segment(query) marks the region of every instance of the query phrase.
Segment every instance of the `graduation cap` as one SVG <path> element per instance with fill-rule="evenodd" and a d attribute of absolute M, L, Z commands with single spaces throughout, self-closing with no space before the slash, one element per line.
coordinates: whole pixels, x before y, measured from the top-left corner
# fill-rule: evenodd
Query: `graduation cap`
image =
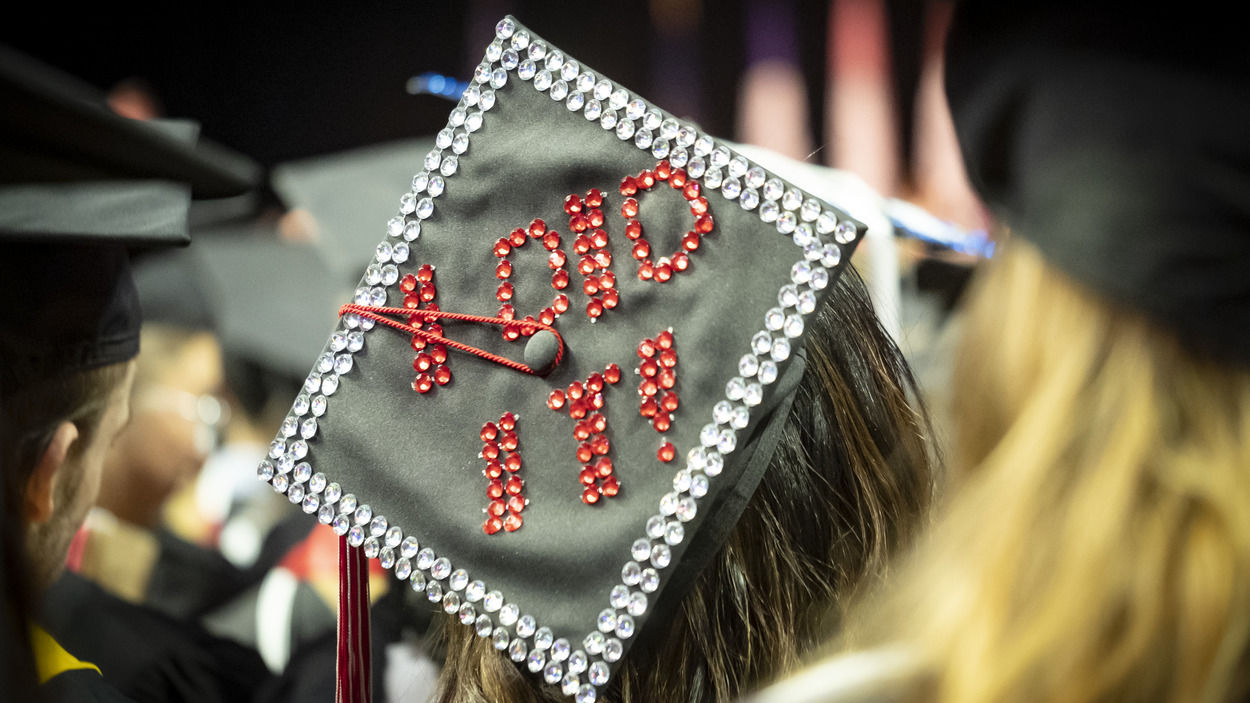
<path fill-rule="evenodd" d="M 673 611 L 693 577 L 722 544 L 766 468 L 804 366 L 804 331 L 864 233 L 862 224 L 749 160 L 688 121 L 672 116 L 508 18 L 501 20 L 472 81 L 413 178 L 392 184 L 397 211 L 379 212 L 372 258 L 258 470 L 260 478 L 341 536 L 340 687 L 345 699 L 363 699 L 363 559 L 373 559 L 529 672 L 583 701 L 593 700 L 639 638 Z"/>
<path fill-rule="evenodd" d="M 0 46 L 0 98 L 7 107 L 0 116 L 0 293 L 7 306 L 0 332 L 4 361 L 0 384 L 6 395 L 52 374 L 92 368 L 130 359 L 137 353 L 141 313 L 130 271 L 130 250 L 186 244 L 188 206 L 193 196 L 225 197 L 244 193 L 255 184 L 259 171 L 246 158 L 197 143 L 198 129 L 189 122 L 161 123 L 130 120 L 111 113 L 98 93 L 24 55 Z"/>

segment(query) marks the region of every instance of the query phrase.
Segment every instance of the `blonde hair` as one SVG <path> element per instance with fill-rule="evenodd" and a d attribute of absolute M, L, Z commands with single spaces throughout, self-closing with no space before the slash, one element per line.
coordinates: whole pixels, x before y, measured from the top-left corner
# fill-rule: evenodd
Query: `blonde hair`
<path fill-rule="evenodd" d="M 896 580 L 900 590 L 884 599 L 859 634 L 868 642 L 899 644 L 914 656 L 922 674 L 912 681 L 917 699 L 966 703 L 986 701 L 1227 701 L 1246 691 L 1245 665 L 1250 634 L 1250 373 L 1194 356 L 1169 334 L 1137 314 L 1110 303 L 1048 267 L 1034 248 L 1015 240 L 975 289 L 964 345 L 955 373 L 955 467 L 972 467 L 954 475 L 951 496 L 933 533 Z"/>

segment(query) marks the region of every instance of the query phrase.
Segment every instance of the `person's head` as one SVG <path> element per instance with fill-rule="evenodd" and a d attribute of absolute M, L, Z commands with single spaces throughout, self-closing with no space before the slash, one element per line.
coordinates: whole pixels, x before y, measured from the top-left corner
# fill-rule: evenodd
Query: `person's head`
<path fill-rule="evenodd" d="M 222 391 L 222 366 L 220 348 L 211 333 L 149 323 L 141 333 L 142 351 L 137 361 L 132 402 L 132 421 L 106 456 L 104 479 L 98 504 L 119 518 L 136 525 L 150 527 L 160 523 L 162 509 L 171 496 L 194 479 L 216 443 L 216 435 L 226 417 L 225 405 L 216 395 Z"/>
<path fill-rule="evenodd" d="M 134 362 L 120 362 L 97 368 L 60 374 L 25 386 L 0 398 L 4 414 L 0 429 L 6 492 L 5 519 L 20 523 L 19 534 L 23 534 L 30 586 L 39 591 L 51 583 L 63 568 L 70 541 L 96 499 L 100 486 L 106 453 L 129 419 L 129 393 L 134 376 Z"/>
<path fill-rule="evenodd" d="M 840 622 L 848 603 L 884 576 L 891 557 L 923 527 L 936 476 L 928 423 L 905 359 L 875 317 L 863 283 L 851 268 L 840 278 L 827 302 L 809 324 L 805 371 L 782 428 L 780 440 L 757 489 L 727 540 L 695 579 L 670 622 L 636 645 L 611 684 L 598 699 L 617 702 L 732 700 L 802 663 Z M 444 630 L 447 647 L 440 701 L 563 701 L 559 687 L 543 685 L 470 630 L 448 621 Z"/>
<path fill-rule="evenodd" d="M 954 376 L 954 475 L 948 499 L 932 533 L 895 581 L 901 587 L 857 621 L 858 642 L 894 646 L 907 660 L 891 700 L 960 701 L 1224 701 L 1245 699 L 1250 647 L 1250 381 L 1250 142 L 1243 127 L 1250 118 L 1250 86 L 1244 54 L 1214 35 L 1227 27 L 1203 14 L 1201 47 L 1173 43 L 1194 27 L 1182 17 L 1161 17 L 1149 11 L 1128 23 L 1110 7 L 965 2 L 957 13 L 948 49 L 948 97 L 972 181 L 1012 233 L 974 287 Z"/>

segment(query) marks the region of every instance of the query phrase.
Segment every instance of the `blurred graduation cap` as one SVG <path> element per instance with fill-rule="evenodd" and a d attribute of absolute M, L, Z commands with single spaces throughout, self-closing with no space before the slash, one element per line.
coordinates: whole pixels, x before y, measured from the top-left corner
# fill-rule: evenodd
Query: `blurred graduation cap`
<path fill-rule="evenodd" d="M 396 199 L 375 213 L 384 237 L 361 248 L 373 258 L 258 469 L 259 478 L 341 535 L 340 692 L 343 700 L 367 699 L 364 559 L 373 559 L 529 672 L 583 702 L 593 700 L 637 640 L 672 613 L 692 579 L 722 545 L 766 468 L 803 369 L 804 330 L 863 234 L 863 224 L 756 164 L 694 125 L 670 115 L 551 45 L 510 17 L 499 22 L 474 79 L 415 173 L 385 184 Z"/>
<path fill-rule="evenodd" d="M 385 234 L 385 219 L 377 214 L 394 210 L 396 184 L 407 183 L 422 166 L 423 159 L 434 145 L 433 138 L 419 138 L 373 145 L 349 151 L 284 163 L 274 168 L 270 181 L 273 189 L 288 208 L 304 210 L 312 216 L 316 224 L 315 241 L 332 270 L 357 277 L 372 257 L 374 247 Z"/>
<path fill-rule="evenodd" d="M 7 307 L 0 333 L 5 362 L 0 381 L 7 394 L 52 373 L 93 368 L 129 359 L 137 353 L 141 312 L 130 272 L 130 250 L 186 244 L 188 208 L 192 197 L 225 197 L 243 194 L 255 186 L 260 171 L 244 157 L 197 143 L 195 126 L 187 121 L 167 124 L 131 120 L 111 113 L 98 93 L 69 77 L 12 50 L 0 46 L 0 100 L 6 105 L 0 119 L 0 290 Z"/>

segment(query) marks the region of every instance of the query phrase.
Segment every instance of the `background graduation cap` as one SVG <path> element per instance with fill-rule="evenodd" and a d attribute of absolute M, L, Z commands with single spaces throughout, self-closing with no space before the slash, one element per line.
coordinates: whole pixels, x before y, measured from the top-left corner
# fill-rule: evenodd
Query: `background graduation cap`
<path fill-rule="evenodd" d="M 8 305 L 0 329 L 0 347 L 5 352 L 0 384 L 7 394 L 55 372 L 89 369 L 132 358 L 138 352 L 139 304 L 130 273 L 130 250 L 188 243 L 188 210 L 192 197 L 221 198 L 246 194 L 258 183 L 259 169 L 244 157 L 198 140 L 198 128 L 191 122 L 136 121 L 113 114 L 96 91 L 21 54 L 0 46 L 0 145 L 0 294 Z"/>
<path fill-rule="evenodd" d="M 258 470 L 259 476 L 342 536 L 340 691 L 345 701 L 367 698 L 362 558 L 372 558 L 526 669 L 583 701 L 593 700 L 631 646 L 680 601 L 685 587 L 724 541 L 767 465 L 803 366 L 804 323 L 817 309 L 862 234 L 863 225 L 758 166 L 690 123 L 673 117 L 557 49 L 509 17 L 501 21 L 470 86 L 414 178 L 393 184 L 400 211 L 378 212 L 381 241 L 370 247 L 372 261 Z"/>
<path fill-rule="evenodd" d="M 358 278 L 361 270 L 371 262 L 374 247 L 383 234 L 378 217 L 368 218 L 367 213 L 385 213 L 394 209 L 396 184 L 407 183 L 422 166 L 423 159 L 434 145 L 433 138 L 419 138 L 373 145 L 349 151 L 284 163 L 274 168 L 270 178 L 272 188 L 288 208 L 302 210 L 310 214 L 315 222 L 315 240 L 330 270 L 340 275 L 350 275 L 353 281 Z"/>

